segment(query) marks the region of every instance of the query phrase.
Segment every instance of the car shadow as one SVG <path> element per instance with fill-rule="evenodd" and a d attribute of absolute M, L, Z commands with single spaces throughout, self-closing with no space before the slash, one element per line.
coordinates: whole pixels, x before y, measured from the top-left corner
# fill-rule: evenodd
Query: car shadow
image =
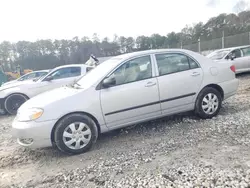
<path fill-rule="evenodd" d="M 176 123 L 181 123 L 184 119 L 189 118 L 187 119 L 199 120 L 199 118 L 195 116 L 194 116 L 193 112 L 187 112 L 185 113 L 178 114 L 176 115 L 168 116 L 161 118 L 141 123 L 132 125 L 124 128 L 121 128 L 104 133 L 99 136 L 96 142 L 93 146 L 91 150 L 87 153 L 107 148 L 110 146 L 110 142 L 115 142 L 115 143 L 120 139 L 126 137 L 132 137 L 136 135 L 150 134 L 158 131 L 162 131 L 167 127 L 174 127 Z M 36 157 L 57 158 L 65 158 L 70 157 L 73 155 L 63 153 L 57 150 L 56 148 L 51 147 L 49 148 L 37 149 L 33 149 L 25 148 L 25 152 L 29 152 L 25 155 L 35 155 Z"/>
<path fill-rule="evenodd" d="M 153 120 L 147 121 L 142 123 L 136 124 L 123 128 L 116 129 L 100 135 L 90 151 L 81 155 L 91 155 L 91 153 L 99 150 L 102 151 L 109 148 L 110 144 L 120 142 L 124 137 L 129 138 L 137 138 L 139 134 L 139 136 L 145 136 L 149 134 L 154 134 L 155 132 L 166 131 L 166 128 L 171 128 L 182 122 L 187 119 L 193 121 L 202 120 L 193 113 L 193 112 L 187 112 L 178 114 L 175 115 L 167 116 Z M 54 147 L 48 147 L 50 148 L 34 149 L 24 148 L 20 148 L 19 152 L 23 155 L 29 156 L 30 160 L 45 159 L 46 161 L 50 161 L 56 159 L 72 157 L 73 155 L 63 153 Z M 226 115 L 225 112 L 226 109 L 223 104 L 221 113 L 218 115 Z"/>
<path fill-rule="evenodd" d="M 248 76 L 250 76 L 250 72 L 242 72 L 244 73 L 240 73 L 236 74 L 236 78 L 240 78 Z"/>

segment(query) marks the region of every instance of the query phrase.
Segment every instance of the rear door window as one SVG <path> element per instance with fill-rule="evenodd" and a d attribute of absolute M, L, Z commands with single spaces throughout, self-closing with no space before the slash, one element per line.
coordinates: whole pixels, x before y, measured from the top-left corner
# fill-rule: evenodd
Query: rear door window
<path fill-rule="evenodd" d="M 243 56 L 250 56 L 250 47 L 246 47 L 248 48 L 242 48 Z"/>
<path fill-rule="evenodd" d="M 159 73 L 160 76 L 175 73 L 185 71 L 191 69 L 198 68 L 199 66 L 193 59 L 183 54 L 175 53 L 167 53 L 165 54 L 157 54 L 156 57 Z"/>

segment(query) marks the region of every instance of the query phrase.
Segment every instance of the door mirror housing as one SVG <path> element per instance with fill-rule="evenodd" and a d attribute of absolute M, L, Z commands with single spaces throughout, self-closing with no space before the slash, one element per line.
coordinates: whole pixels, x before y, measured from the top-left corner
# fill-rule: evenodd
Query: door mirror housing
<path fill-rule="evenodd" d="M 105 78 L 102 83 L 102 86 L 105 88 L 107 88 L 115 85 L 116 83 L 116 82 L 115 78 Z"/>
<path fill-rule="evenodd" d="M 49 81 L 53 80 L 53 77 L 52 76 L 48 76 L 45 80 L 45 81 Z"/>
<path fill-rule="evenodd" d="M 237 57 L 235 55 L 231 53 L 231 55 L 230 53 L 227 57 L 227 59 L 233 60 Z"/>
<path fill-rule="evenodd" d="M 231 57 L 231 60 L 233 60 L 237 57 L 235 55 L 231 55 L 230 59 Z"/>

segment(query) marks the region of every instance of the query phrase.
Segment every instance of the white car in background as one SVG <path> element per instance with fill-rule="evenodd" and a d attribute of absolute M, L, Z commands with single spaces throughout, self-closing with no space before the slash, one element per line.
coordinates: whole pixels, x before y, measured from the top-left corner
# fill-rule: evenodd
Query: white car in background
<path fill-rule="evenodd" d="M 15 82 L 15 83 L 0 87 L 0 100 L 1 108 L 8 113 L 14 115 L 22 104 L 29 99 L 37 95 L 46 91 L 54 89 L 60 87 L 64 85 L 71 84 L 76 80 L 93 68 L 93 67 L 82 64 L 71 64 L 69 65 L 61 66 L 53 69 L 49 73 L 42 77 L 36 80 L 28 80 L 20 82 Z M 49 99 L 44 99 L 47 100 Z"/>
<path fill-rule="evenodd" d="M 3 86 L 10 85 L 8 84 L 13 84 L 17 82 L 28 80 L 35 79 L 35 78 L 39 78 L 46 75 L 51 70 L 40 70 L 38 71 L 33 71 L 24 75 L 19 78 L 15 80 L 10 81 L 3 84 L 1 85 Z"/>
<path fill-rule="evenodd" d="M 227 99 L 235 94 L 237 90 L 239 82 L 235 77 L 235 67 L 230 62 L 224 63 L 217 63 L 197 53 L 188 50 L 176 49 L 153 50 L 130 53 L 114 57 L 102 63 L 95 68 L 72 85 L 59 88 L 39 95 L 31 99 L 22 105 L 19 109 L 16 117 L 12 124 L 13 130 L 13 134 L 17 139 L 19 144 L 28 147 L 46 147 L 54 145 L 63 152 L 77 154 L 87 151 L 96 140 L 99 134 L 115 129 L 165 116 L 187 111 L 194 111 L 200 118 L 212 118 L 218 114 L 223 100 Z"/>
<path fill-rule="evenodd" d="M 206 56 L 207 57 L 217 62 L 230 61 L 231 61 L 232 64 L 235 65 L 236 70 L 236 74 L 250 71 L 250 45 L 246 46 L 241 46 L 216 50 Z"/>

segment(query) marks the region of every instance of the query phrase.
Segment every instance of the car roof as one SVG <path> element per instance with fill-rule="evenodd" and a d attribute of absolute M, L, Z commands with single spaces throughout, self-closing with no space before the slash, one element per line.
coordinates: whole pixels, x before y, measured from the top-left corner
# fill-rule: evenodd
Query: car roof
<path fill-rule="evenodd" d="M 156 53 L 173 52 L 181 52 L 190 54 L 191 53 L 197 53 L 189 50 L 183 49 L 157 49 L 155 50 L 148 50 L 135 52 L 119 55 L 111 58 L 111 59 L 115 59 L 119 58 L 122 59 L 126 59 L 139 56 L 144 55 L 148 55 Z"/>
<path fill-rule="evenodd" d="M 45 69 L 47 70 L 43 70 L 31 71 L 34 72 L 48 72 L 52 69 Z"/>
<path fill-rule="evenodd" d="M 61 68 L 74 67 L 90 67 L 88 65 L 82 64 L 66 64 L 68 65 L 64 65 L 56 67 L 54 68 Z"/>
<path fill-rule="evenodd" d="M 149 50 L 134 52 L 129 53 L 116 56 L 113 57 L 109 59 L 102 63 L 109 63 L 111 60 L 114 65 L 115 66 L 116 66 L 120 64 L 121 62 L 126 61 L 130 59 L 136 58 L 141 56 L 162 53 L 182 53 L 192 57 L 193 58 L 194 58 L 198 61 L 204 61 L 204 57 L 206 60 L 207 58 L 201 54 L 197 53 L 199 52 L 190 51 L 192 50 L 181 49 L 175 48 L 177 49 L 163 49 Z M 201 65 L 201 62 L 200 63 Z"/>
<path fill-rule="evenodd" d="M 250 45 L 246 45 L 242 46 L 232 47 L 220 49 L 214 50 L 216 51 L 220 51 L 231 50 L 229 51 L 236 49 L 243 48 L 250 47 Z"/>
<path fill-rule="evenodd" d="M 88 67 L 92 67 L 84 64 L 66 64 L 68 65 L 64 65 L 56 67 L 50 70 L 53 71 L 51 70 L 56 70 L 60 68 L 74 67 L 83 67 L 81 68 L 86 67 L 84 68 Z"/>

